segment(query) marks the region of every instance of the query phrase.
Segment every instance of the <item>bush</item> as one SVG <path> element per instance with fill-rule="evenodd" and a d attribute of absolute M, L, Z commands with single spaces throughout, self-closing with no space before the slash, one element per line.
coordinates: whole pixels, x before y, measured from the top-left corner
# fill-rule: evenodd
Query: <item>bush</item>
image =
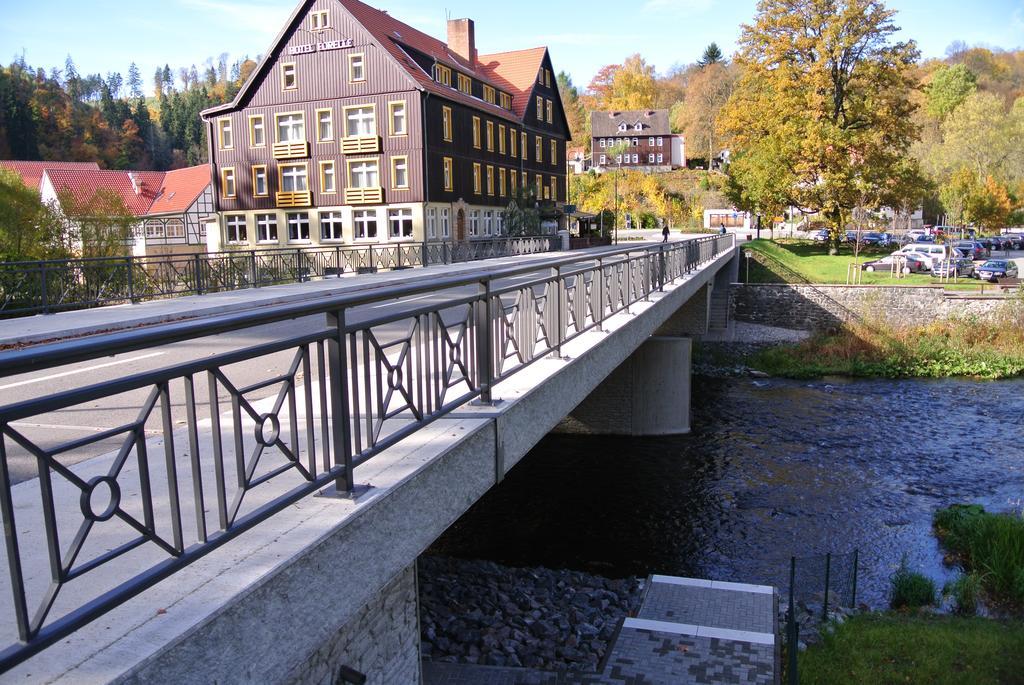
<path fill-rule="evenodd" d="M 934 605 L 936 598 L 936 588 L 934 582 L 929 578 L 920 573 L 912 571 L 908 568 L 905 557 L 901 562 L 900 566 L 891 579 L 891 598 L 890 603 L 893 609 L 910 608 L 915 608 Z"/>

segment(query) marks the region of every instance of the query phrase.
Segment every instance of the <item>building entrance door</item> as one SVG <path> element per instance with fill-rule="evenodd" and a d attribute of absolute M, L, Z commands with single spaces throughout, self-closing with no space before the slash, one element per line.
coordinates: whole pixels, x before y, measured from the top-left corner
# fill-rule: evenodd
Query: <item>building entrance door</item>
<path fill-rule="evenodd" d="M 466 239 L 466 222 L 465 211 L 459 208 L 456 219 L 456 242 L 464 242 Z"/>

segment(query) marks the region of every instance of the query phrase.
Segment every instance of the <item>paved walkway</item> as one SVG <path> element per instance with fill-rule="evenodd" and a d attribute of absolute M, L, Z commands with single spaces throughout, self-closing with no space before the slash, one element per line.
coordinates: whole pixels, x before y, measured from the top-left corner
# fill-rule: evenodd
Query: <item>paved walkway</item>
<path fill-rule="evenodd" d="M 651 577 L 641 608 L 636 617 L 625 620 L 600 673 L 551 672 L 523 669 L 426 662 L 423 669 L 425 685 L 632 685 L 741 684 L 772 685 L 778 681 L 776 638 L 777 631 L 775 590 L 771 587 L 655 575 Z"/>
<path fill-rule="evenodd" d="M 394 285 L 433 280 L 441 276 L 455 276 L 485 269 L 534 264 L 541 266 L 546 262 L 566 257 L 570 252 L 550 252 L 533 255 L 514 256 L 468 262 L 365 274 L 349 273 L 337 278 L 331 277 L 304 282 L 147 301 L 136 304 L 125 304 L 0 320 L 0 347 L 31 344 L 210 316 L 309 299 L 363 291 Z M 606 251 L 610 248 L 593 248 L 575 253 Z"/>

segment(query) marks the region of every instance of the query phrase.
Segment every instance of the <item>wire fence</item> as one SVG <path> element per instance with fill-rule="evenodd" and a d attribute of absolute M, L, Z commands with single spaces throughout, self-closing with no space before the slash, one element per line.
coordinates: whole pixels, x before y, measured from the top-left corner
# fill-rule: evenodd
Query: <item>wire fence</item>
<path fill-rule="evenodd" d="M 797 655 L 801 636 L 801 626 L 806 624 L 813 628 L 817 624 L 814 619 L 823 623 L 830 619 L 830 615 L 842 607 L 852 608 L 856 606 L 859 550 L 841 554 L 827 554 L 799 558 L 791 556 L 788 595 L 789 601 L 786 615 L 787 681 L 790 685 L 799 684 L 799 676 Z"/>

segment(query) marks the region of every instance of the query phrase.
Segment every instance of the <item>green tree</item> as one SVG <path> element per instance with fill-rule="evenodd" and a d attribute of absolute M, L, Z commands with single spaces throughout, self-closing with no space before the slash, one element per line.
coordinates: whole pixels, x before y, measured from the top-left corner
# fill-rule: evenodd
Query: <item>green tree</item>
<path fill-rule="evenodd" d="M 700 60 L 698 60 L 698 65 L 703 68 L 710 65 L 724 62 L 724 56 L 716 42 L 711 42 L 705 49 Z"/>
<path fill-rule="evenodd" d="M 559 93 L 569 126 L 571 138 L 576 141 L 582 142 L 588 140 L 590 136 L 589 128 L 590 124 L 579 95 L 578 89 L 574 86 L 570 75 L 563 71 L 557 74 L 557 81 Z"/>
<path fill-rule="evenodd" d="M 878 0 L 761 0 L 754 24 L 743 28 L 738 62 L 744 71 L 724 114 L 723 131 L 733 136 L 734 160 L 729 171 L 750 196 L 778 206 L 793 205 L 809 213 L 823 213 L 831 227 L 834 249 L 853 208 L 879 206 L 892 194 L 891 176 L 897 171 L 904 175 L 916 166 L 906 158 L 910 146 L 918 136 L 910 93 L 917 85 L 912 69 L 919 54 L 914 42 L 894 42 L 893 13 Z"/>
<path fill-rule="evenodd" d="M 927 111 L 935 118 L 942 121 L 962 103 L 977 88 L 976 77 L 964 64 L 958 64 L 951 67 L 944 66 L 934 72 L 931 82 L 926 86 L 927 100 Z"/>
<path fill-rule="evenodd" d="M 516 237 L 540 235 L 541 231 L 541 223 L 540 214 L 537 208 L 538 200 L 535 185 L 517 187 L 516 191 L 503 212 L 503 219 L 506 232 L 509 236 Z"/>
<path fill-rule="evenodd" d="M 41 203 L 36 189 L 26 187 L 17 172 L 0 168 L 0 261 L 34 260 L 56 258 L 66 255 L 65 245 L 67 241 L 64 231 L 64 224 L 59 215 L 54 209 Z"/>
<path fill-rule="evenodd" d="M 1005 181 L 1016 181 L 1024 179 L 1024 98 L 1020 98 L 1007 113 L 1002 97 L 989 93 L 977 92 L 970 95 L 948 117 L 942 126 L 942 143 L 936 151 L 939 169 L 947 171 L 967 166 L 976 176 L 980 183 L 989 175 Z"/>

